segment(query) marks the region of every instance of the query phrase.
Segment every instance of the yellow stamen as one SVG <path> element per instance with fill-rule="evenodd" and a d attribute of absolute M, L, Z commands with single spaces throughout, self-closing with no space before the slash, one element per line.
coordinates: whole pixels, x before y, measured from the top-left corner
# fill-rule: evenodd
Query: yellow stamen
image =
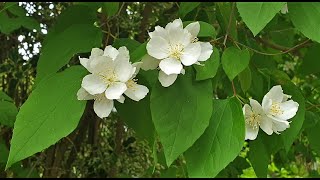
<path fill-rule="evenodd" d="M 280 105 L 281 104 L 277 102 L 273 102 L 270 109 L 271 114 L 275 115 L 279 115 L 283 114 L 283 110 L 281 110 Z"/>

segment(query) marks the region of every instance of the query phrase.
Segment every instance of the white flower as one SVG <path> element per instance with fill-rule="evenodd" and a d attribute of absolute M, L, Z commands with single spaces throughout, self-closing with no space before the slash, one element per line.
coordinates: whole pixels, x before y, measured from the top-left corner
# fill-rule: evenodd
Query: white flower
<path fill-rule="evenodd" d="M 272 119 L 266 116 L 261 106 L 257 101 L 253 99 L 249 99 L 250 101 L 250 105 L 246 104 L 244 105 L 243 110 L 246 126 L 246 132 L 245 139 L 254 140 L 257 136 L 259 131 L 259 127 L 266 133 L 270 136 L 273 132 L 273 128 L 272 130 L 273 124 Z"/>
<path fill-rule="evenodd" d="M 115 99 L 122 103 L 124 102 L 125 98 L 123 94 L 136 101 L 138 101 L 145 97 L 149 91 L 147 87 L 137 84 L 134 78 L 138 72 L 139 68 L 137 68 L 138 64 L 131 64 L 129 60 L 129 52 L 126 47 L 121 47 L 117 50 L 111 46 L 107 46 L 104 51 L 98 48 L 93 48 L 90 55 L 89 59 L 85 58 L 79 58 L 82 65 L 91 73 L 83 78 L 81 86 L 77 94 L 79 100 L 87 100 L 94 99 L 94 110 L 100 118 L 107 117 L 110 113 L 113 107 L 113 100 Z"/>
<path fill-rule="evenodd" d="M 262 107 L 264 111 L 267 116 L 273 119 L 273 131 L 278 134 L 282 131 L 289 127 L 290 127 L 288 120 L 295 116 L 298 110 L 299 104 L 296 102 L 292 100 L 287 100 L 292 97 L 291 96 L 284 94 L 281 86 L 277 84 L 277 86 L 272 87 L 268 93 L 264 96 L 262 103 Z"/>
<path fill-rule="evenodd" d="M 145 56 L 142 61 L 145 64 L 141 68 L 145 70 L 154 69 L 158 67 L 160 68 L 159 76 L 159 80 L 163 87 L 167 87 L 174 83 L 176 79 L 178 74 L 184 74 L 183 66 L 190 66 L 194 64 L 199 64 L 199 61 L 205 61 L 209 58 L 213 51 L 211 43 L 198 42 L 197 36 L 200 30 L 200 26 L 199 22 L 195 22 L 190 24 L 184 28 L 181 19 L 177 19 L 172 22 L 168 23 L 165 28 L 158 26 L 155 27 L 155 31 L 148 33 L 151 39 L 147 44 L 146 48 L 149 55 Z"/>

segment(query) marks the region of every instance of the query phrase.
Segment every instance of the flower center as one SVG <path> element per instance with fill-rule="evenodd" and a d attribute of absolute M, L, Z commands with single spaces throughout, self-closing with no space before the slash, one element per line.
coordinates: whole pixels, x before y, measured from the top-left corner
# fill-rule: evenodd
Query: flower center
<path fill-rule="evenodd" d="M 111 85 L 112 84 L 117 81 L 117 79 L 114 73 L 99 73 L 100 78 L 101 78 L 106 85 L 107 87 Z"/>
<path fill-rule="evenodd" d="M 104 93 L 100 93 L 102 94 L 98 94 L 94 96 L 94 100 L 101 101 L 106 98 Z"/>
<path fill-rule="evenodd" d="M 136 87 L 137 83 L 136 84 L 137 79 L 131 79 L 126 82 L 127 87 L 133 90 L 134 91 L 138 89 Z"/>
<path fill-rule="evenodd" d="M 261 115 L 259 114 L 252 113 L 247 119 L 246 117 L 246 123 L 250 125 L 253 129 L 257 129 L 259 127 L 260 123 L 260 119 Z"/>
<path fill-rule="evenodd" d="M 270 109 L 271 114 L 275 115 L 279 115 L 283 114 L 283 110 L 281 110 L 280 105 L 281 104 L 277 102 L 273 102 Z"/>
<path fill-rule="evenodd" d="M 170 57 L 174 58 L 178 60 L 180 60 L 180 58 L 183 52 L 183 45 L 179 43 L 180 44 L 176 44 L 172 46 L 170 46 Z"/>

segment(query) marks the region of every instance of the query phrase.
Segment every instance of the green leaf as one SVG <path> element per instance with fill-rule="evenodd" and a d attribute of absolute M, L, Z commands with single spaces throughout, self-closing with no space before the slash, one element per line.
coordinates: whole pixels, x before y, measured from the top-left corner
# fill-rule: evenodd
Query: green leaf
<path fill-rule="evenodd" d="M 314 64 L 317 64 L 319 60 L 318 59 L 320 48 L 320 44 L 316 43 L 313 46 L 308 49 L 303 59 L 302 58 L 302 63 L 300 68 L 299 69 L 300 72 L 304 75 L 306 75 L 318 73 L 320 72 L 320 68 Z"/>
<path fill-rule="evenodd" d="M 7 164 L 6 169 L 15 163 L 47 148 L 72 132 L 76 128 L 85 108 L 86 102 L 77 100 L 77 92 L 81 85 L 82 78 L 86 75 L 87 71 L 82 67 L 78 66 L 69 68 L 62 72 L 51 76 L 42 81 L 31 94 L 27 100 L 22 106 L 18 114 L 14 125 L 13 136 L 11 142 L 10 152 Z"/>
<path fill-rule="evenodd" d="M 1 125 L 5 125 L 9 127 L 13 127 L 14 123 L 16 119 L 16 114 L 17 116 L 18 111 L 17 107 L 12 102 L 4 101 L 0 101 L 0 123 Z"/>
<path fill-rule="evenodd" d="M 149 141 L 150 145 L 152 145 L 154 141 L 154 137 L 155 129 L 152 120 L 150 108 L 150 90 L 149 92 L 145 98 L 137 102 L 127 97 L 126 98 L 124 103 L 116 103 L 116 108 L 120 116 L 126 123 L 129 127 L 134 129 L 138 136 L 142 138 L 146 139 Z M 148 83 L 144 80 L 139 74 L 137 77 L 139 80 L 138 84 L 144 85 Z"/>
<path fill-rule="evenodd" d="M 248 66 L 250 59 L 250 55 L 248 49 L 240 50 L 235 47 L 229 47 L 223 52 L 221 62 L 222 60 L 222 66 L 227 75 L 230 80 L 232 80 L 241 72 Z"/>
<path fill-rule="evenodd" d="M 250 149 L 248 153 L 248 157 L 251 163 L 257 177 L 261 178 L 265 178 L 267 177 L 268 169 L 268 165 L 270 161 L 270 155 L 268 151 L 268 150 L 263 143 L 264 138 L 258 138 L 255 140 L 250 142 L 250 146 L 249 147 Z M 263 132 L 260 129 L 259 136 L 261 136 Z"/>
<path fill-rule="evenodd" d="M 6 101 L 13 102 L 12 98 L 10 97 L 5 93 L 1 91 L 0 92 L 0 101 L 4 101 L 2 100 Z"/>
<path fill-rule="evenodd" d="M 210 122 L 209 127 L 205 130 L 204 134 L 200 137 L 192 147 L 186 151 L 185 155 L 188 169 L 188 173 L 190 177 L 214 177 L 232 161 L 238 156 L 243 146 L 244 141 L 245 137 L 245 122 L 240 102 L 234 97 L 222 100 L 213 100 L 213 111 Z"/>
<path fill-rule="evenodd" d="M 320 119 L 319 115 L 311 111 L 306 111 L 304 125 L 303 123 L 303 127 L 308 133 L 308 129 L 312 128 L 316 126 L 319 121 L 320 123 Z"/>
<path fill-rule="evenodd" d="M 129 38 L 119 38 L 115 40 L 112 46 L 118 49 L 119 48 L 122 46 L 126 46 L 126 48 L 130 51 L 128 52 L 132 52 L 136 49 L 142 44 L 137 41 Z"/>
<path fill-rule="evenodd" d="M 288 9 L 290 17 L 291 20 L 293 24 L 301 33 L 307 37 L 320 43 L 320 31 L 318 31 L 318 26 L 320 23 L 320 3 L 318 2 L 305 3 L 301 2 L 288 2 Z"/>
<path fill-rule="evenodd" d="M 203 65 L 194 65 L 193 67 L 195 68 L 196 72 L 196 80 L 203 80 L 213 78 L 216 74 L 218 70 L 220 63 L 220 54 L 218 49 L 214 47 L 213 50 L 213 52 L 210 57 L 207 61 L 205 61 Z"/>
<path fill-rule="evenodd" d="M 214 27 L 210 24 L 202 21 L 198 21 L 200 25 L 200 30 L 197 37 L 209 37 L 216 38 L 216 32 Z M 185 27 L 189 24 L 195 21 L 184 21 L 183 24 L 184 28 Z"/>
<path fill-rule="evenodd" d="M 237 7 L 241 17 L 253 34 L 255 36 L 269 23 L 278 12 L 282 9 L 285 4 L 285 2 L 237 2 Z"/>
<path fill-rule="evenodd" d="M 0 27 L 0 31 L 4 33 L 5 34 L 9 34 L 13 31 L 18 29 L 22 26 L 30 30 L 36 29 L 39 30 L 40 28 L 40 24 L 34 19 L 30 17 L 25 17 L 9 18 L 7 14 L 4 12 L 5 13 L 0 13 L 0 22 L 1 26 Z"/>
<path fill-rule="evenodd" d="M 179 11 L 179 15 L 181 18 L 185 18 L 183 17 L 185 16 L 194 9 L 198 7 L 200 4 L 200 2 L 182 2 L 180 4 Z"/>
<path fill-rule="evenodd" d="M 37 72 L 36 83 L 37 84 L 43 79 L 49 75 L 55 73 L 61 68 L 68 63 L 71 58 L 77 53 L 90 52 L 92 48 L 96 47 L 100 47 L 102 38 L 102 33 L 100 29 L 88 24 L 76 24 L 71 26 L 64 31 L 60 33 L 55 36 L 51 36 L 51 38 L 48 42 L 42 49 L 42 53 L 38 62 L 37 68 Z"/>
<path fill-rule="evenodd" d="M 146 42 L 142 44 L 138 47 L 132 51 L 131 50 L 130 57 L 130 61 L 132 62 L 136 62 L 141 61 L 142 57 L 143 59 L 143 56 L 147 54 L 146 46 L 147 42 Z"/>
<path fill-rule="evenodd" d="M 174 84 L 166 88 L 161 86 L 161 84 L 157 81 L 151 93 L 151 105 L 150 105 L 152 117 L 156 130 L 159 136 L 164 149 L 167 165 L 170 166 L 175 159 L 189 148 L 201 135 L 208 126 L 212 111 L 212 84 L 210 80 L 198 81 L 194 81 L 194 72 L 190 67 L 184 75 L 179 75 Z"/>
<path fill-rule="evenodd" d="M 316 116 L 316 117 L 318 120 L 316 124 L 316 125 L 311 128 L 310 128 L 306 131 L 308 139 L 309 142 L 312 149 L 315 150 L 315 151 L 319 156 L 320 152 L 320 143 L 319 139 L 320 125 L 319 116 Z"/>
<path fill-rule="evenodd" d="M 252 80 L 251 71 L 249 67 L 249 66 L 246 68 L 240 73 L 238 77 L 240 82 L 241 88 L 244 91 L 242 92 L 246 92 L 250 88 Z"/>
<path fill-rule="evenodd" d="M 112 16 L 116 14 L 118 12 L 119 6 L 119 2 L 104 2 L 104 8 L 107 13 L 108 16 Z"/>
<path fill-rule="evenodd" d="M 13 14 L 17 16 L 24 17 L 25 17 L 27 12 L 26 11 L 23 7 L 19 6 L 17 3 L 11 4 L 6 3 L 5 5 L 5 9 L 7 6 L 8 8 L 7 10 L 11 12 Z"/>

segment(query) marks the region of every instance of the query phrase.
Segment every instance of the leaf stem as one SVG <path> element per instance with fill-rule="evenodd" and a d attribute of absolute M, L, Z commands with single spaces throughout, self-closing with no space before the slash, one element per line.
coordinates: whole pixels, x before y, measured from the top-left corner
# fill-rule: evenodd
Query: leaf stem
<path fill-rule="evenodd" d="M 227 40 L 231 25 L 231 22 L 235 6 L 235 2 L 232 2 L 232 8 L 230 13 L 228 25 L 224 39 L 223 44 L 226 48 L 226 44 L 225 46 L 226 43 L 226 39 Z"/>

